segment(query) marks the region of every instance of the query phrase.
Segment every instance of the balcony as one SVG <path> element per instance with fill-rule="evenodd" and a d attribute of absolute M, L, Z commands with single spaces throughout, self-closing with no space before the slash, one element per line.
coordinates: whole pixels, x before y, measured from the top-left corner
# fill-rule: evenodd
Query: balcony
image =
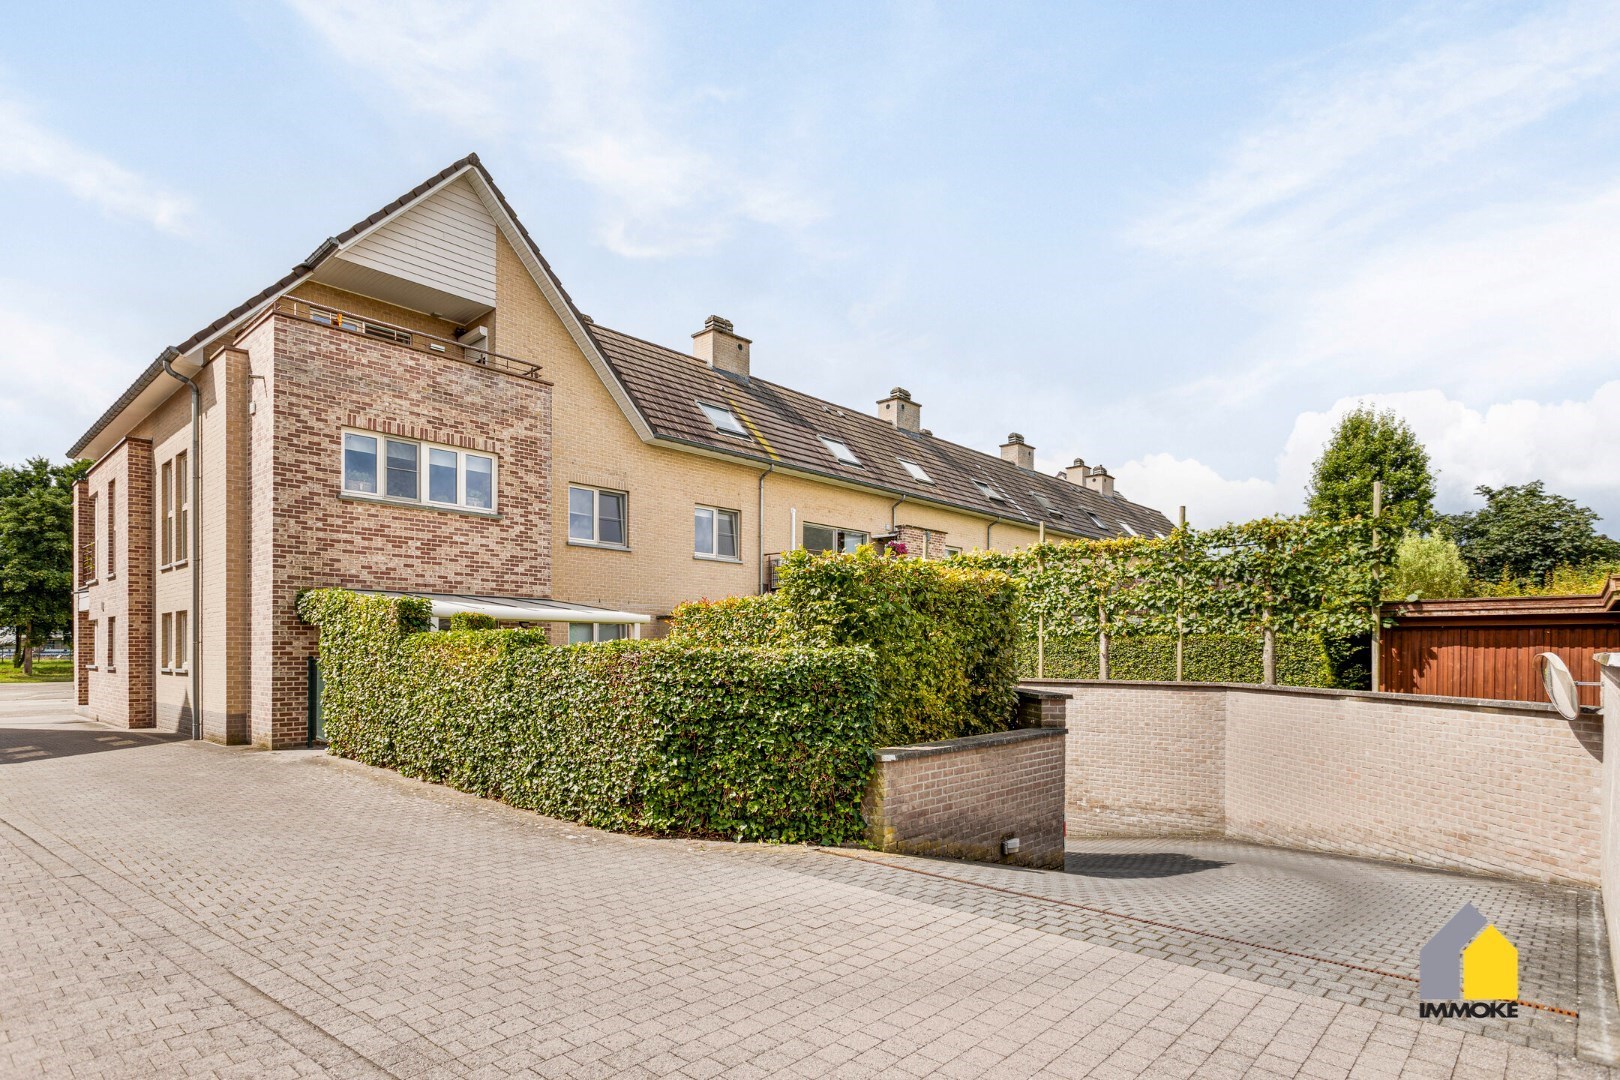
<path fill-rule="evenodd" d="M 487 368 L 520 378 L 536 381 L 541 380 L 541 368 L 538 364 L 419 331 L 401 327 L 325 305 L 316 304 L 291 296 L 278 299 L 272 309 L 272 313 L 382 341 L 453 361 Z"/>

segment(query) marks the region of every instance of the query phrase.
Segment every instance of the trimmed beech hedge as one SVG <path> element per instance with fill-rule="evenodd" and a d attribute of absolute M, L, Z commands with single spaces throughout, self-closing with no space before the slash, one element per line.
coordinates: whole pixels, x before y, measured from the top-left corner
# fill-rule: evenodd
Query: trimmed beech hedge
<path fill-rule="evenodd" d="M 1184 680 L 1202 682 L 1261 683 L 1263 679 L 1263 642 L 1247 635 L 1192 635 L 1187 636 L 1184 649 Z M 1113 638 L 1110 642 L 1110 679 L 1136 681 L 1174 681 L 1176 638 L 1171 634 Z M 1277 678 L 1280 685 L 1305 686 L 1333 686 L 1333 677 L 1321 640 L 1311 635 L 1279 635 L 1277 642 Z M 1097 679 L 1099 674 L 1098 644 L 1094 639 L 1056 638 L 1046 641 L 1044 676 L 1056 679 Z M 1036 643 L 1032 632 L 1021 639 L 1018 666 L 1025 677 L 1036 678 L 1037 664 Z"/>
<path fill-rule="evenodd" d="M 554 648 L 543 631 L 488 630 L 425 634 L 429 608 L 424 600 L 361 597 L 342 590 L 318 590 L 300 597 L 299 612 L 319 628 L 325 724 L 331 752 L 553 816 L 609 829 L 718 835 L 740 839 L 838 843 L 862 836 L 860 804 L 868 774 L 876 693 L 872 657 L 865 649 L 724 648 L 655 641 L 632 641 Z"/>
<path fill-rule="evenodd" d="M 906 745 L 1005 730 L 1011 725 L 1016 706 L 1019 585 L 1005 573 L 952 563 L 899 557 L 865 546 L 852 553 L 819 555 L 800 549 L 785 556 L 778 593 L 679 606 L 674 613 L 671 640 L 716 645 L 865 646 L 875 657 L 878 694 L 875 745 Z"/>

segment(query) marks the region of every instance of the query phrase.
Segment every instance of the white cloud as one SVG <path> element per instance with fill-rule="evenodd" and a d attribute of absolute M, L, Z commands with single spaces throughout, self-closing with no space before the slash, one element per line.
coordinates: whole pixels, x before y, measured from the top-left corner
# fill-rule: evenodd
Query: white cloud
<path fill-rule="evenodd" d="M 0 282 L 4 294 L 14 302 L 0 307 L 0 340 L 28 343 L 28 347 L 0 360 L 0 462 L 14 463 L 39 453 L 58 459 L 132 376 L 130 357 L 115 350 L 105 339 L 81 331 L 72 320 L 60 321 L 40 313 L 52 310 L 46 297 L 18 282 Z"/>
<path fill-rule="evenodd" d="M 111 215 L 138 220 L 168 232 L 182 232 L 192 207 L 189 200 L 42 126 L 20 101 L 0 96 L 0 175 L 26 176 L 60 184 L 78 198 L 90 203 Z"/>
<path fill-rule="evenodd" d="M 1620 8 L 1601 0 L 1572 4 L 1472 38 L 1432 42 L 1433 25 L 1412 21 L 1361 45 L 1362 58 L 1324 69 L 1314 65 L 1281 97 L 1271 116 L 1240 138 L 1225 163 L 1197 187 L 1132 230 L 1138 242 L 1184 255 L 1213 255 L 1224 263 L 1256 269 L 1323 259 L 1322 243 L 1360 234 L 1372 224 L 1414 209 L 1435 194 L 1433 186 L 1420 182 L 1435 171 L 1536 122 L 1600 86 L 1613 87 L 1620 62 Z"/>
<path fill-rule="evenodd" d="M 1578 499 L 1597 509 L 1611 523 L 1620 522 L 1620 487 L 1614 479 L 1620 467 L 1620 379 L 1600 384 L 1588 399 L 1551 402 L 1515 399 L 1476 410 L 1435 389 L 1337 400 L 1328 410 L 1300 413 L 1269 477 L 1227 478 L 1202 461 L 1155 453 L 1126 463 L 1117 470 L 1118 489 L 1131 499 L 1172 512 L 1177 505 L 1187 505 L 1191 522 L 1201 527 L 1278 512 L 1301 513 L 1311 467 L 1339 419 L 1360 402 L 1394 410 L 1408 421 L 1429 452 L 1437 477 L 1437 505 L 1449 513 L 1479 505 L 1474 488 L 1543 480 L 1552 491 Z"/>
<path fill-rule="evenodd" d="M 790 179 L 791 158 L 775 147 L 740 138 L 735 130 L 711 137 L 698 114 L 724 108 L 728 94 L 714 88 L 669 86 L 657 81 L 666 44 L 652 39 L 644 11 L 630 1 L 534 4 L 519 0 L 476 5 L 441 0 L 287 0 L 350 64 L 387 89 L 390 103 L 449 121 L 475 138 L 514 138 L 562 164 L 601 196 L 600 238 L 622 256 L 655 257 L 708 249 L 745 223 L 800 228 L 820 216 L 819 206 Z"/>

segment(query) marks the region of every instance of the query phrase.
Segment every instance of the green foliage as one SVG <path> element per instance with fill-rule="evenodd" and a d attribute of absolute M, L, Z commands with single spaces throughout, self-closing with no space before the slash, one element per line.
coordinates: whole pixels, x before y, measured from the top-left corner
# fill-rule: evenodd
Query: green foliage
<path fill-rule="evenodd" d="M 1016 707 L 1017 585 L 1004 574 L 952 563 L 897 557 L 864 545 L 855 552 L 814 554 L 801 549 L 788 554 L 781 569 L 781 588 L 773 595 L 682 606 L 675 614 L 671 636 L 677 640 L 714 644 L 786 644 L 815 647 L 864 646 L 874 655 L 879 696 L 875 737 L 878 745 L 903 745 L 1006 730 Z"/>
<path fill-rule="evenodd" d="M 1188 635 L 1184 647 L 1184 679 L 1190 682 L 1260 683 L 1263 678 L 1263 642 L 1249 635 Z M 1171 681 L 1175 679 L 1175 635 L 1144 635 L 1110 640 L 1110 678 L 1137 681 Z M 1277 646 L 1277 674 L 1279 684 L 1301 686 L 1334 686 L 1322 642 L 1313 636 L 1279 636 Z M 1045 652 L 1045 677 L 1056 679 L 1095 679 L 1099 677 L 1099 653 L 1096 639 L 1068 638 L 1048 642 Z M 1037 670 L 1036 643 L 1026 634 L 1019 647 L 1019 667 L 1025 678 L 1034 678 Z"/>
<path fill-rule="evenodd" d="M 1462 556 L 1474 578 L 1484 582 L 1544 585 L 1559 567 L 1576 567 L 1620 559 L 1620 543 L 1596 532 L 1597 513 L 1569 498 L 1546 492 L 1542 480 L 1526 484 L 1499 488 L 1480 486 L 1475 491 L 1486 499 L 1485 508 L 1446 518 L 1447 527 L 1456 538 Z"/>
<path fill-rule="evenodd" d="M 1456 542 L 1440 532 L 1425 535 L 1409 530 L 1402 537 L 1396 550 L 1394 566 L 1383 592 L 1385 600 L 1401 600 L 1469 597 L 1474 594 L 1475 588 Z"/>
<path fill-rule="evenodd" d="M 71 633 L 73 574 L 73 485 L 89 471 L 88 461 L 53 467 L 44 457 L 36 457 L 21 466 L 0 468 L 0 624 L 14 627 L 25 665 L 31 667 L 32 647 L 55 633 Z"/>
<path fill-rule="evenodd" d="M 1407 423 L 1392 410 L 1379 411 L 1370 406 L 1360 405 L 1342 418 L 1314 466 L 1312 478 L 1307 489 L 1309 512 L 1315 516 L 1343 519 L 1371 515 L 1374 480 L 1382 480 L 1384 513 L 1397 527 L 1425 524 L 1433 512 L 1434 484 L 1428 454 Z"/>
<path fill-rule="evenodd" d="M 712 646 L 766 647 L 791 643 L 791 632 L 784 622 L 785 606 L 776 594 L 733 597 L 714 601 L 695 601 L 677 605 L 671 617 L 671 638 Z"/>
<path fill-rule="evenodd" d="M 498 628 L 498 622 L 494 617 L 483 613 L 467 612 L 456 612 L 450 616 L 450 631 L 490 630 Z"/>
<path fill-rule="evenodd" d="M 561 818 L 610 829 L 701 834 L 752 840 L 839 843 L 862 835 L 860 804 L 868 773 L 876 692 L 872 658 L 864 649 L 706 648 L 673 642 L 629 641 L 551 649 L 543 631 L 485 630 L 424 634 L 430 608 L 421 600 L 366 598 L 341 590 L 318 590 L 300 596 L 299 613 L 320 628 L 320 659 L 325 688 L 322 705 L 331 752 Z"/>
<path fill-rule="evenodd" d="M 34 659 L 31 672 L 26 672 L 10 665 L 0 665 L 0 684 L 11 683 L 43 683 L 72 681 L 74 677 L 73 661 L 69 659 Z"/>

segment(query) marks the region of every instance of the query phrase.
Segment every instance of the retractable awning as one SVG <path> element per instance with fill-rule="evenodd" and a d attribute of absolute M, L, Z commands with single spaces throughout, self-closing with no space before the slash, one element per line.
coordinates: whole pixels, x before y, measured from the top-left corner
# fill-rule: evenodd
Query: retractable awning
<path fill-rule="evenodd" d="M 370 590 L 354 590 L 361 595 L 390 598 L 415 597 L 431 601 L 433 618 L 446 618 L 459 613 L 483 614 L 502 622 L 563 622 L 567 623 L 648 624 L 655 620 L 651 615 L 606 609 L 548 599 L 503 597 L 466 594 L 451 594 Z"/>

